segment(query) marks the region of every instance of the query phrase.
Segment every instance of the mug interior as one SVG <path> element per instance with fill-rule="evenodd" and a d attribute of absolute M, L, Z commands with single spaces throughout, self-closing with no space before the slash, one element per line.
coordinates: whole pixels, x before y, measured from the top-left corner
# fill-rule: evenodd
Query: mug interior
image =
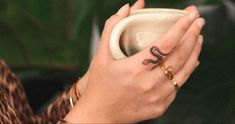
<path fill-rule="evenodd" d="M 173 9 L 139 9 L 141 10 L 136 10 L 131 13 L 130 16 L 135 16 L 137 17 L 130 22 L 126 28 L 122 33 L 120 37 L 119 45 L 121 50 L 124 54 L 127 57 L 135 54 L 140 51 L 144 48 L 159 40 L 170 28 L 178 19 L 187 13 L 186 11 Z"/>

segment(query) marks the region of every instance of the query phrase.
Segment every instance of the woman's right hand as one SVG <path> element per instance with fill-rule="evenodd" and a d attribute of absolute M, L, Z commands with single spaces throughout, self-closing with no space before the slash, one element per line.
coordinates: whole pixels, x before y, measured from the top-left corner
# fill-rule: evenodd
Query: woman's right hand
<path fill-rule="evenodd" d="M 187 10 L 191 12 L 182 18 L 157 42 L 138 53 L 125 59 L 119 60 L 114 60 L 109 49 L 109 40 L 112 29 L 118 22 L 129 15 L 130 9 L 129 5 L 125 5 L 119 12 L 106 21 L 105 27 L 102 34 L 100 45 L 92 62 L 89 69 L 89 76 L 87 76 L 87 86 L 80 100 L 65 118 L 65 120 L 74 123 L 133 123 L 161 116 L 164 113 L 175 98 L 177 92 L 174 86 L 164 73 L 159 65 L 151 64 L 143 64 L 143 61 L 147 59 L 157 59 L 150 53 L 150 49 L 154 46 L 157 46 L 161 52 L 169 54 L 166 57 L 163 62 L 165 67 L 172 66 L 172 73 L 178 84 L 181 87 L 186 81 L 198 65 L 198 57 L 200 53 L 203 39 L 200 32 L 204 24 L 204 19 L 198 17 L 198 10 L 194 7 L 189 7 Z"/>

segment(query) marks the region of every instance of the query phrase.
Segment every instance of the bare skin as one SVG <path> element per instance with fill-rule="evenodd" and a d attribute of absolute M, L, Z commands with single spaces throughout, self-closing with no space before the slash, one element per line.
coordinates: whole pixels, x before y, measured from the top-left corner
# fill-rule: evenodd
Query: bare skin
<path fill-rule="evenodd" d="M 100 44 L 95 56 L 92 61 L 86 74 L 82 77 L 79 88 L 81 90 L 82 96 L 75 106 L 64 119 L 72 123 L 135 123 L 141 121 L 158 117 L 163 114 L 174 100 L 177 92 L 166 76 L 163 72 L 160 66 L 158 66 L 154 63 L 146 64 L 142 64 L 143 60 L 148 59 L 156 60 L 156 56 L 149 52 L 153 46 L 157 46 L 161 53 L 170 53 L 165 58 L 163 62 L 164 66 L 167 67 L 171 66 L 172 68 L 171 72 L 180 87 L 185 83 L 195 69 L 199 64 L 198 59 L 203 41 L 203 38 L 200 34 L 201 30 L 205 23 L 204 19 L 199 18 L 197 8 L 193 6 L 186 8 L 189 13 L 178 21 L 158 42 L 154 43 L 140 52 L 128 58 L 119 60 L 114 60 L 109 49 L 109 41 L 111 32 L 114 27 L 119 21 L 128 16 L 131 10 L 145 7 L 144 6 L 144 0 L 139 0 L 130 9 L 129 4 L 127 4 L 121 8 L 118 12 L 107 20 L 102 34 Z"/>

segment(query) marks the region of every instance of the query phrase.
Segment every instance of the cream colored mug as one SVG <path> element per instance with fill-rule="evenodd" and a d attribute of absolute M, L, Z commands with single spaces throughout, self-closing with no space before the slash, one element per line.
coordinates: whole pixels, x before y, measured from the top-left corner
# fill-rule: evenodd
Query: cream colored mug
<path fill-rule="evenodd" d="M 146 47 L 159 40 L 159 38 L 169 30 L 169 28 L 173 26 L 179 18 L 183 17 L 187 12 L 183 10 L 173 9 L 168 9 L 159 8 L 155 9 L 143 9 L 132 11 L 130 15 L 126 18 L 120 21 L 114 28 L 111 35 L 110 40 L 110 49 L 112 54 L 115 59 L 120 59 L 125 58 L 134 54 L 140 51 Z"/>

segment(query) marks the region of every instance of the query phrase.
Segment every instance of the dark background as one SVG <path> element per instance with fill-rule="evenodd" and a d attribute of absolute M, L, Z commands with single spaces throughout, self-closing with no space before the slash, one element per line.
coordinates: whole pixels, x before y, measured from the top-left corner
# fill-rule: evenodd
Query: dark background
<path fill-rule="evenodd" d="M 84 73 L 89 64 L 92 26 L 93 20 L 96 20 L 101 32 L 103 27 L 105 20 L 119 9 L 123 5 L 128 2 L 132 4 L 135 0 L 0 0 L 0 57 L 8 63 L 22 80 L 31 105 L 35 111 L 40 111 L 43 107 L 46 104 L 59 93 L 65 89 L 65 87 L 73 82 Z M 204 29 L 203 34 L 205 38 L 202 54 L 200 58 L 200 66 L 193 75 L 185 86 L 181 88 L 175 101 L 163 117 L 144 122 L 143 123 L 215 123 L 235 123 L 235 62 L 235 1 L 233 0 L 146 0 L 147 7 L 176 8 L 182 9 L 189 5 L 193 4 L 198 5 L 201 15 L 205 18 L 207 23 Z"/>

